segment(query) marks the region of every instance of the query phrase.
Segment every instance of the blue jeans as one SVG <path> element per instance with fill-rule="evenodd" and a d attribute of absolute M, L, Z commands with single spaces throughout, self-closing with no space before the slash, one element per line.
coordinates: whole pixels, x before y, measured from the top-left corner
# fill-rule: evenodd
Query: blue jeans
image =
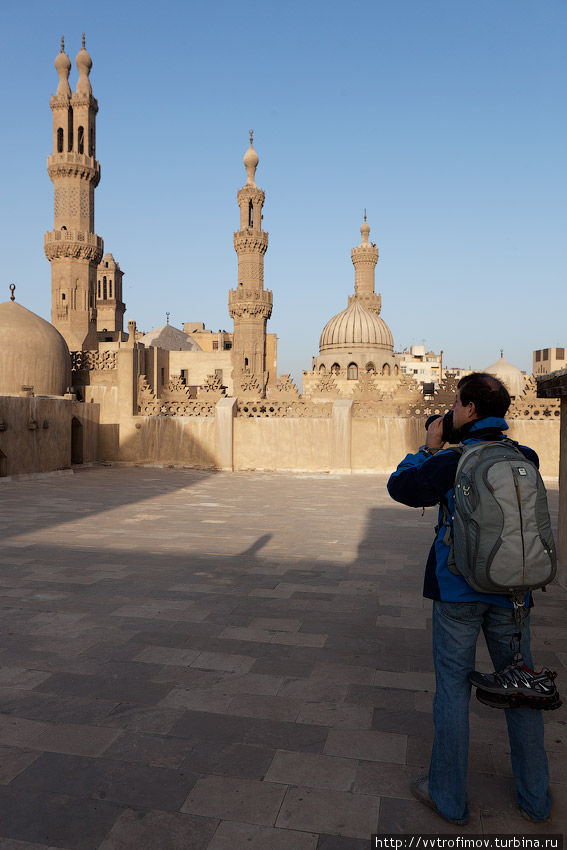
<path fill-rule="evenodd" d="M 509 644 L 517 630 L 512 609 L 484 603 L 433 602 L 433 650 L 436 679 L 436 690 L 433 709 L 435 732 L 429 774 L 429 793 L 441 815 L 457 823 L 464 823 L 469 815 L 466 789 L 469 737 L 469 706 L 471 687 L 467 677 L 475 667 L 476 642 L 482 627 L 495 671 L 500 670 L 512 663 L 514 656 Z M 532 818 L 543 820 L 548 816 L 551 802 L 548 786 L 548 767 L 544 744 L 543 722 L 540 709 L 516 708 L 505 710 L 517 802 Z M 532 668 L 528 614 L 522 632 L 521 649 L 526 665 Z"/>

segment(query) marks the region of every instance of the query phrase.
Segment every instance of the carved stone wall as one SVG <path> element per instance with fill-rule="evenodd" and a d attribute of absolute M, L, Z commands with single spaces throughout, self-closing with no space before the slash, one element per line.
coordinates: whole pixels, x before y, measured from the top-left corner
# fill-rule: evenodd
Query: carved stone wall
<path fill-rule="evenodd" d="M 116 369 L 116 351 L 104 351 L 85 350 L 81 351 L 71 351 L 72 372 Z"/>
<path fill-rule="evenodd" d="M 248 417 L 276 417 L 299 418 L 330 418 L 332 414 L 332 403 L 326 404 L 320 404 L 302 400 L 293 401 L 289 400 L 252 400 L 250 401 L 239 401 L 237 405 L 237 416 Z"/>

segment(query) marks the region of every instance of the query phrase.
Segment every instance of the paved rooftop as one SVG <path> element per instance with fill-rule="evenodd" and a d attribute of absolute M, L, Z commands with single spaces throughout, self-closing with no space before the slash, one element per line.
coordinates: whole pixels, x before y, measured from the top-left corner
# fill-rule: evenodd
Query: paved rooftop
<path fill-rule="evenodd" d="M 60 848 L 102 850 L 368 850 L 372 832 L 481 833 L 563 832 L 567 824 L 567 769 L 564 709 L 545 714 L 555 802 L 553 823 L 542 828 L 521 820 L 513 803 L 504 713 L 471 702 L 470 825 L 463 830 L 445 823 L 411 798 L 408 780 L 428 764 L 432 732 L 431 705 L 434 682 L 430 645 L 430 603 L 421 599 L 422 566 L 431 537 L 434 514 L 396 506 L 386 497 L 384 476 L 229 474 L 158 468 L 85 468 L 73 475 L 7 483 L 0 487 L 0 514 L 4 540 L 0 553 L 0 849 Z M 567 689 L 566 591 L 557 585 L 537 597 L 533 628 L 536 661 L 560 670 L 559 688 Z M 477 666 L 491 669 L 483 646 Z"/>

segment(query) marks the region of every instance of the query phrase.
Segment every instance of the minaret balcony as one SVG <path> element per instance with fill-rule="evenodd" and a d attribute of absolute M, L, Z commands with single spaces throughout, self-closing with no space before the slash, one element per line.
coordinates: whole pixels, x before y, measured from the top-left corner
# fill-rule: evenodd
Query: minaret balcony
<path fill-rule="evenodd" d="M 237 254 L 244 253 L 258 253 L 262 255 L 267 251 L 269 234 L 261 230 L 256 230 L 251 227 L 249 227 L 244 230 L 238 231 L 234 233 L 234 247 Z"/>
<path fill-rule="evenodd" d="M 374 244 L 370 243 L 371 244 L 362 244 L 356 247 L 351 250 L 351 258 L 353 263 L 369 263 L 373 265 L 376 265 L 379 255 L 379 250 Z"/>
<path fill-rule="evenodd" d="M 102 258 L 104 251 L 103 239 L 95 234 L 83 231 L 65 229 L 48 232 L 44 235 L 44 251 L 49 261 L 62 258 L 68 258 L 92 261 L 98 264 Z"/>
<path fill-rule="evenodd" d="M 48 173 L 52 181 L 60 177 L 75 177 L 92 182 L 97 186 L 100 180 L 100 164 L 95 158 L 87 155 L 71 152 L 64 153 L 55 153 L 48 156 L 47 161 L 47 167 Z"/>
<path fill-rule="evenodd" d="M 270 318 L 272 312 L 273 296 L 271 290 L 253 289 L 246 287 L 240 287 L 235 290 L 229 290 L 229 313 L 231 317 L 251 317 Z"/>

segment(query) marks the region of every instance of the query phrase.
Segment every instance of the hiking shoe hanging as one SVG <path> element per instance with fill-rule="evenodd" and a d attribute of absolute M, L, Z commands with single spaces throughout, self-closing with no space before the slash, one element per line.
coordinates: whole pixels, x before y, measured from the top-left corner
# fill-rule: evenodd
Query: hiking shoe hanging
<path fill-rule="evenodd" d="M 554 709 L 560 707 L 561 701 L 555 683 L 556 673 L 546 668 L 536 673 L 525 665 L 522 660 L 509 666 L 503 670 L 490 674 L 483 674 L 476 671 L 469 674 L 469 680 L 471 684 L 477 687 L 477 698 L 482 702 L 493 707 L 501 708 L 526 707 L 546 709 Z"/>
<path fill-rule="evenodd" d="M 534 709 L 547 710 L 554 710 L 558 708 L 562 705 L 562 701 L 556 688 L 555 693 L 552 697 L 531 696 L 523 696 L 522 694 L 512 693 L 502 696 L 477 688 L 476 693 L 476 697 L 478 701 L 492 708 L 504 709 L 526 707 Z"/>

